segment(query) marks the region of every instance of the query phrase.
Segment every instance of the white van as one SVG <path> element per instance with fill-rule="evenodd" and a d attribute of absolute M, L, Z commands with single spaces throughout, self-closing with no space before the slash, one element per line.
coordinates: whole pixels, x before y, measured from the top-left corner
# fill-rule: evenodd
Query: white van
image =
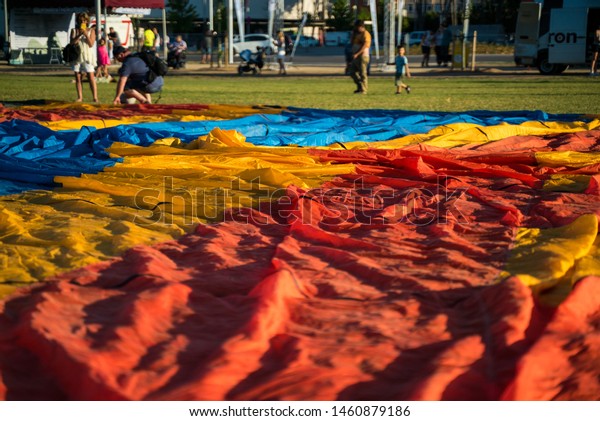
<path fill-rule="evenodd" d="M 591 63 L 593 33 L 600 24 L 600 0 L 569 0 L 553 1 L 547 0 L 543 2 L 522 2 L 519 9 L 515 37 L 514 60 L 517 65 L 537 66 L 541 74 L 560 74 L 570 65 L 585 65 Z"/>

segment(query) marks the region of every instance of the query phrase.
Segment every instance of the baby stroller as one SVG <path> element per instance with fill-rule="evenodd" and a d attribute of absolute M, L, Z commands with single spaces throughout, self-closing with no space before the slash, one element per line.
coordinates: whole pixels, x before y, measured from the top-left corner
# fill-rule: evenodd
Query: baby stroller
<path fill-rule="evenodd" d="M 257 52 L 253 53 L 247 49 L 240 52 L 240 57 L 242 61 L 238 68 L 238 74 L 242 76 L 244 72 L 251 72 L 255 74 L 259 73 L 263 67 L 265 62 L 264 59 L 265 56 L 264 49 L 257 47 Z"/>

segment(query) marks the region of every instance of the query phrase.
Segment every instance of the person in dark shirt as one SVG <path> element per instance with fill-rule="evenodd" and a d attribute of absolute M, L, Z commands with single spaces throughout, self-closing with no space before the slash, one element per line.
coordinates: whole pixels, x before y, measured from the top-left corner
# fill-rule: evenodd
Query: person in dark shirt
<path fill-rule="evenodd" d="M 151 103 L 151 94 L 159 91 L 163 88 L 164 81 L 163 77 L 158 76 L 150 82 L 149 77 L 150 70 L 144 60 L 138 56 L 133 54 L 128 50 L 121 46 L 115 49 L 115 57 L 122 65 L 118 72 L 119 76 L 119 80 L 117 84 L 116 93 L 112 104 L 119 104 L 136 100 L 141 103 Z"/>
<path fill-rule="evenodd" d="M 112 49 L 111 54 L 112 52 L 112 57 L 116 57 L 115 53 L 114 52 L 117 46 L 118 47 L 122 46 L 122 44 L 120 38 L 118 34 L 113 27 L 109 28 L 108 38 L 112 44 Z"/>

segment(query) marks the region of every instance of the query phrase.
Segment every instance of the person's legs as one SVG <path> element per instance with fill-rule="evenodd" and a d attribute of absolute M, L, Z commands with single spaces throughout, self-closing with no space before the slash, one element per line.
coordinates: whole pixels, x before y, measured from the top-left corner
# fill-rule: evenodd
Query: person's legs
<path fill-rule="evenodd" d="M 436 59 L 438 66 L 441 66 L 443 60 L 442 53 L 442 47 L 437 45 L 436 44 L 435 49 Z"/>
<path fill-rule="evenodd" d="M 82 80 L 82 74 L 79 72 L 75 72 L 75 80 L 77 96 L 76 102 L 81 102 L 83 101 Z"/>
<path fill-rule="evenodd" d="M 449 45 L 443 45 L 442 48 L 442 57 L 443 65 L 446 66 L 447 66 L 450 61 L 449 49 Z"/>
<path fill-rule="evenodd" d="M 280 57 L 277 60 L 279 64 L 279 74 L 282 75 L 286 74 L 285 64 L 284 62 L 284 58 Z"/>
<path fill-rule="evenodd" d="M 353 59 L 350 64 L 350 75 L 356 85 L 356 88 L 355 93 L 356 93 L 360 92 L 361 88 L 360 69 L 361 68 L 360 63 L 360 58 L 356 59 Z"/>
<path fill-rule="evenodd" d="M 124 103 L 129 102 L 128 99 L 133 99 L 141 103 L 146 103 L 147 101 L 146 95 L 141 93 L 138 91 L 134 89 L 126 89 L 123 93 L 121 97 L 121 102 Z"/>
<path fill-rule="evenodd" d="M 88 73 L 88 79 L 93 98 L 93 102 L 97 103 L 98 102 L 97 87 L 95 76 L 93 71 L 89 72 Z"/>
<path fill-rule="evenodd" d="M 363 93 L 367 93 L 368 89 L 368 73 L 369 57 L 367 56 L 361 56 L 360 59 L 360 74 L 361 72 L 360 80 L 361 78 L 360 88 Z"/>
<path fill-rule="evenodd" d="M 599 53 L 600 52 L 596 51 L 593 56 L 592 62 L 591 64 L 590 75 L 592 75 L 596 74 L 597 70 L 597 65 Z"/>

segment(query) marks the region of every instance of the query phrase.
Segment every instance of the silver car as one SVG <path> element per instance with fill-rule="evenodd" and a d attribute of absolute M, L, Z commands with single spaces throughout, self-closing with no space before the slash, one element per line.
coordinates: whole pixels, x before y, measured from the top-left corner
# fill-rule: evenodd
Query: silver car
<path fill-rule="evenodd" d="M 233 46 L 234 54 L 238 54 L 242 51 L 247 49 L 254 53 L 257 51 L 257 47 L 263 48 L 266 54 L 272 54 L 276 45 L 275 39 L 271 37 L 267 34 L 246 34 L 243 41 L 241 41 L 239 35 L 233 36 Z"/>

